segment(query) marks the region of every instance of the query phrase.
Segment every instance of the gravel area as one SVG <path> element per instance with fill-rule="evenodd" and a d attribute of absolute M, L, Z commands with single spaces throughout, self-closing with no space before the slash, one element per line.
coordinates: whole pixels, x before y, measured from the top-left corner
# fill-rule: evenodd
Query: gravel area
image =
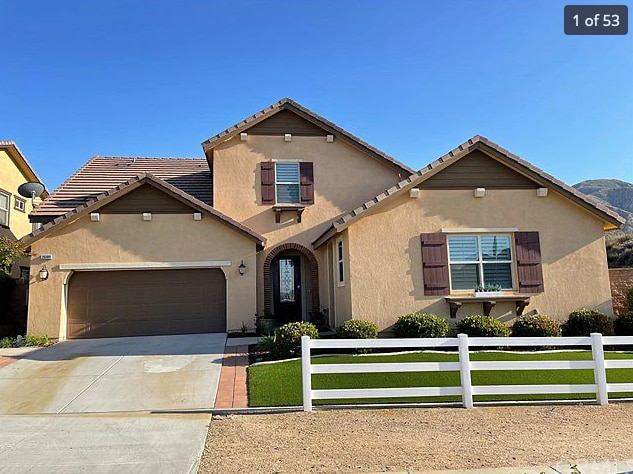
<path fill-rule="evenodd" d="M 372 472 L 432 469 L 458 469 L 537 465 L 561 462 L 602 461 L 631 459 L 633 451 L 633 404 L 623 404 L 605 406 L 555 406 L 481 407 L 470 410 L 455 408 L 357 410 L 337 410 L 264 415 L 232 415 L 214 418 L 211 424 L 199 473 L 297 473 Z"/>

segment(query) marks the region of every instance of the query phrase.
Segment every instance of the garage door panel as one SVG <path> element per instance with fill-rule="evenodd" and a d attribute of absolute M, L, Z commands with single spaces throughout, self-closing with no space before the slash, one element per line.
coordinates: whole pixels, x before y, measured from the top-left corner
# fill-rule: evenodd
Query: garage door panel
<path fill-rule="evenodd" d="M 69 285 L 67 330 L 69 338 L 138 336 L 145 335 L 183 334 L 226 331 L 226 286 L 223 272 L 219 269 L 194 269 L 190 270 L 153 270 L 94 272 L 78 272 L 72 276 Z"/>

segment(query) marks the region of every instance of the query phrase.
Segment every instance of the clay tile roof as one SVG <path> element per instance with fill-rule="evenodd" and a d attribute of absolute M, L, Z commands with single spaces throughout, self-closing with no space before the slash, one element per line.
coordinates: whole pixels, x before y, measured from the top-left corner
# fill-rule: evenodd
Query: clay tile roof
<path fill-rule="evenodd" d="M 443 168 L 454 162 L 474 149 L 492 150 L 502 160 L 509 166 L 525 174 L 541 184 L 545 187 L 549 187 L 595 214 L 614 228 L 619 228 L 625 221 L 620 215 L 589 197 L 493 142 L 480 135 L 476 135 L 449 152 L 437 159 L 410 176 L 366 202 L 335 219 L 330 227 L 312 243 L 316 249 L 331 237 L 341 231 L 359 218 L 374 205 L 419 184 Z"/>
<path fill-rule="evenodd" d="M 289 110 L 323 128 L 332 134 L 337 135 L 351 144 L 389 165 L 408 175 L 414 172 L 414 170 L 335 124 L 289 98 L 284 98 L 270 106 L 263 109 L 210 138 L 202 143 L 203 149 L 206 151 L 212 149 L 220 143 L 244 131 L 271 116 L 283 110 Z"/>
<path fill-rule="evenodd" d="M 206 160 L 202 158 L 160 158 L 138 157 L 102 157 L 96 156 L 91 159 L 32 211 L 30 217 L 44 217 L 59 216 L 72 210 L 94 198 L 102 193 L 111 189 L 142 173 L 148 173 L 172 185 L 199 200 L 209 205 L 213 205 L 212 198 L 212 177 Z"/>
<path fill-rule="evenodd" d="M 171 184 L 149 173 L 144 172 L 130 178 L 103 192 L 91 198 L 54 219 L 21 239 L 22 243 L 27 247 L 42 238 L 52 230 L 71 223 L 90 212 L 94 212 L 108 203 L 132 191 L 142 185 L 148 183 L 176 198 L 190 205 L 195 209 L 222 221 L 237 231 L 248 236 L 256 241 L 257 245 L 262 248 L 267 240 L 260 234 L 220 212 L 208 204 L 200 200 Z"/>

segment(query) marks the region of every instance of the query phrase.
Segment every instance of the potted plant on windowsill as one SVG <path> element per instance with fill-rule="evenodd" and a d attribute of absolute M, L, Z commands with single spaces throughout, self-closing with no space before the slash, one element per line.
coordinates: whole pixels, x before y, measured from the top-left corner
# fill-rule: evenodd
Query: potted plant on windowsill
<path fill-rule="evenodd" d="M 495 284 L 488 284 L 484 285 L 477 285 L 474 292 L 474 297 L 481 298 L 486 298 L 499 296 L 503 296 L 504 292 L 502 289 L 501 285 Z"/>

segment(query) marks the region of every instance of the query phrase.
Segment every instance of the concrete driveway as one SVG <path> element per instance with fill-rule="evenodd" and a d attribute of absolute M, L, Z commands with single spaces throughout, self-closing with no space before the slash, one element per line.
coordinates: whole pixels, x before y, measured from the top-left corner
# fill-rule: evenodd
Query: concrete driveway
<path fill-rule="evenodd" d="M 117 338 L 67 341 L 27 354 L 24 358 L 0 370 L 0 414 L 103 413 L 143 411 L 180 411 L 213 408 L 221 368 L 225 334 L 197 334 L 190 335 Z"/>
<path fill-rule="evenodd" d="M 214 404 L 221 369 L 225 334 L 202 334 L 196 335 L 123 338 L 68 341 L 29 353 L 20 360 L 0 369 L 0 469 L 9 472 L 152 472 L 187 473 L 196 472 L 210 421 L 210 410 Z"/>

